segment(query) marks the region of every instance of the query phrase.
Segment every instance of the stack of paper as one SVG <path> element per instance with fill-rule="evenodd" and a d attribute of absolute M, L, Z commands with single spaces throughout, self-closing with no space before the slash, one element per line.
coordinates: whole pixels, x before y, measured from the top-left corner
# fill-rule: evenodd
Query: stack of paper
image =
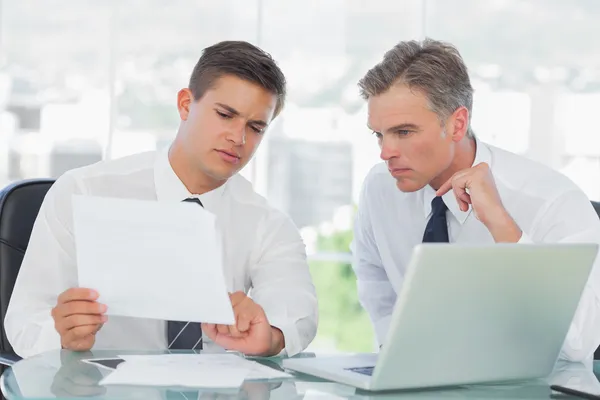
<path fill-rule="evenodd" d="M 140 385 L 227 388 L 240 387 L 245 380 L 258 380 L 290 378 L 290 374 L 284 373 L 232 354 L 167 354 L 165 355 L 141 355 L 119 356 L 126 361 L 119 365 L 115 371 L 101 381 L 100 385 Z"/>

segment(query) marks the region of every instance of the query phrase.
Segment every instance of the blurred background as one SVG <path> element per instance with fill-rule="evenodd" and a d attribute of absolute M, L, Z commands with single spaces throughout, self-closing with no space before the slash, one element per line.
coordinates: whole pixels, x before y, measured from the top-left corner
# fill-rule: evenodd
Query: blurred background
<path fill-rule="evenodd" d="M 165 146 L 174 137 L 178 124 L 176 94 L 186 83 L 203 47 L 225 39 L 243 39 L 258 45 L 273 55 L 289 80 L 289 95 L 286 108 L 270 129 L 253 162 L 242 173 L 254 183 L 256 190 L 292 217 L 303 233 L 320 302 L 320 328 L 311 349 L 322 351 L 372 351 L 375 339 L 369 319 L 358 303 L 349 252 L 353 214 L 362 180 L 370 168 L 379 161 L 376 140 L 366 128 L 366 111 L 355 84 L 397 41 L 430 37 L 452 42 L 459 48 L 468 65 L 475 90 L 473 125 L 476 134 L 487 142 L 538 160 L 568 175 L 594 200 L 600 200 L 600 75 L 600 1 L 596 0 L 225 0 L 217 1 L 179 0 L 0 0 L 0 184 L 32 177 L 56 177 L 71 168 Z"/>

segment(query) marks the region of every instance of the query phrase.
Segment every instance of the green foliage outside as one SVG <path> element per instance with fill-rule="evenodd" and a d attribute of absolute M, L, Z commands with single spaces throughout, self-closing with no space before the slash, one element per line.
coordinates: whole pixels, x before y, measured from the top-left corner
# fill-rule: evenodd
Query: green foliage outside
<path fill-rule="evenodd" d="M 351 265 L 347 263 L 328 261 L 313 261 L 310 266 L 319 301 L 319 327 L 315 345 L 321 347 L 334 347 L 336 351 L 367 352 L 373 351 L 374 345 L 374 335 L 371 322 L 366 312 L 359 303 L 356 288 L 356 279 Z M 319 252 L 348 252 L 350 243 L 352 239 L 352 230 L 332 233 L 334 234 L 327 236 L 319 236 L 317 244 Z"/>

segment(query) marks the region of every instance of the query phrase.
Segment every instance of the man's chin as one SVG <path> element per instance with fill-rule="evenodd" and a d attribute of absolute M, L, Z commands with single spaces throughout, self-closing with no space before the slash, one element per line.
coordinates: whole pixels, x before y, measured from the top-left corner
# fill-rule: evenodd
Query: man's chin
<path fill-rule="evenodd" d="M 426 184 L 425 184 L 421 182 L 409 179 L 396 179 L 396 185 L 399 190 L 403 192 L 408 193 L 415 192 L 422 189 Z"/>
<path fill-rule="evenodd" d="M 216 182 L 220 182 L 223 183 L 233 176 L 237 171 L 228 170 L 219 168 L 220 169 L 212 168 L 214 169 L 210 169 L 204 170 L 205 174 L 211 179 Z"/>
<path fill-rule="evenodd" d="M 234 176 L 236 172 L 228 172 L 218 171 L 220 172 L 215 172 L 211 174 L 211 178 L 218 182 L 223 182 L 223 183 L 228 180 L 233 176 Z"/>

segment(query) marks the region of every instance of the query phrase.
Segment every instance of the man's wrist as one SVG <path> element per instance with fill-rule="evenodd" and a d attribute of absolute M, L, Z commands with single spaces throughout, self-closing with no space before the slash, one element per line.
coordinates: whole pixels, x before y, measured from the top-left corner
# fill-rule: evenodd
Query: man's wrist
<path fill-rule="evenodd" d="M 486 223 L 486 226 L 492 235 L 496 243 L 517 243 L 520 239 L 522 235 L 522 231 L 508 212 L 505 209 L 495 215 L 498 216 Z"/>
<path fill-rule="evenodd" d="M 271 345 L 270 352 L 269 356 L 273 356 L 279 354 L 285 347 L 285 339 L 282 331 L 275 327 L 271 326 L 272 333 L 271 340 Z"/>

